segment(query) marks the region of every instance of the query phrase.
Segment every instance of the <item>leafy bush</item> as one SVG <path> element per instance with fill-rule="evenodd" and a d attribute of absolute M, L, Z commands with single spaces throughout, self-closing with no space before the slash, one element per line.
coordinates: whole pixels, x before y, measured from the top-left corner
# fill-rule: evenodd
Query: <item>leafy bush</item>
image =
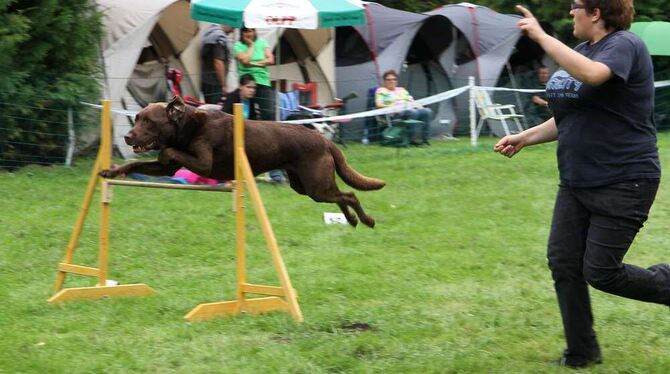
<path fill-rule="evenodd" d="M 98 48 L 102 30 L 101 16 L 92 0 L 70 0 L 66 2 L 54 0 L 0 0 L 0 66 L 4 67 L 0 80 L 0 168 L 16 168 L 30 163 L 49 164 L 62 161 L 65 157 L 68 134 L 68 108 L 72 108 L 74 126 L 82 126 L 78 115 L 81 101 L 97 102 L 99 95 L 101 70 L 98 61 Z"/>

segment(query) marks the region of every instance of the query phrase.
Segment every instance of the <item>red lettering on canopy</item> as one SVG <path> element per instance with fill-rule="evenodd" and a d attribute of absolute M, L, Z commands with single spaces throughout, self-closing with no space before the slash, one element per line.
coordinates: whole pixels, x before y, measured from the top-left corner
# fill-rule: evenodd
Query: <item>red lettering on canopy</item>
<path fill-rule="evenodd" d="M 265 19 L 266 24 L 269 25 L 292 25 L 294 21 L 295 22 L 297 18 L 294 16 L 267 16 Z"/>

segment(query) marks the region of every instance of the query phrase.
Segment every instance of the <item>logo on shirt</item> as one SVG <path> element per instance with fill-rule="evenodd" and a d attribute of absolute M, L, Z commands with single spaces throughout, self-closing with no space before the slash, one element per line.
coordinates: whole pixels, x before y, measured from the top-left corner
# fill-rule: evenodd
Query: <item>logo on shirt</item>
<path fill-rule="evenodd" d="M 547 84 L 546 88 L 547 96 L 548 98 L 561 99 L 566 98 L 575 99 L 579 98 L 578 92 L 584 82 L 579 81 L 573 77 L 563 69 L 556 71 Z"/>

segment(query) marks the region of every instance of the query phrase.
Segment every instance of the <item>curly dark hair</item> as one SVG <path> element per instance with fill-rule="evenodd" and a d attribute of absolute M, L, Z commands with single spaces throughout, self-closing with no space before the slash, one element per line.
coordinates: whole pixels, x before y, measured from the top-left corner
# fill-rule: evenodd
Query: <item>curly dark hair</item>
<path fill-rule="evenodd" d="M 585 9 L 590 15 L 595 8 L 600 9 L 601 17 L 605 24 L 606 28 L 613 28 L 616 30 L 625 30 L 629 29 L 635 14 L 633 0 L 583 0 L 582 2 L 585 7 Z"/>

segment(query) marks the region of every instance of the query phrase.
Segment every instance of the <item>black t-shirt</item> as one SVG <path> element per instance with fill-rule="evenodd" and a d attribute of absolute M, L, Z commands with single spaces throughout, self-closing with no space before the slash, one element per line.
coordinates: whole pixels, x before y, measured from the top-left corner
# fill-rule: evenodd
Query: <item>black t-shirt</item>
<path fill-rule="evenodd" d="M 221 86 L 223 82 L 219 82 L 213 64 L 215 59 L 223 60 L 227 71 L 228 69 L 230 57 L 229 49 L 227 43 L 227 37 L 224 31 L 218 26 L 214 25 L 208 29 L 203 37 L 203 43 L 201 51 L 201 77 L 203 84 L 206 84 L 216 86 Z"/>
<path fill-rule="evenodd" d="M 611 69 L 613 77 L 605 83 L 597 87 L 590 86 L 577 80 L 561 68 L 553 74 L 547 85 L 546 94 L 558 128 L 558 145 L 557 154 L 561 185 L 576 187 L 595 187 L 631 179 L 646 178 L 660 178 L 661 171 L 656 142 L 656 131 L 653 117 L 654 105 L 653 65 L 646 47 L 638 37 L 628 31 L 616 31 L 592 45 L 585 41 L 574 49 L 588 58 L 606 65 Z"/>

